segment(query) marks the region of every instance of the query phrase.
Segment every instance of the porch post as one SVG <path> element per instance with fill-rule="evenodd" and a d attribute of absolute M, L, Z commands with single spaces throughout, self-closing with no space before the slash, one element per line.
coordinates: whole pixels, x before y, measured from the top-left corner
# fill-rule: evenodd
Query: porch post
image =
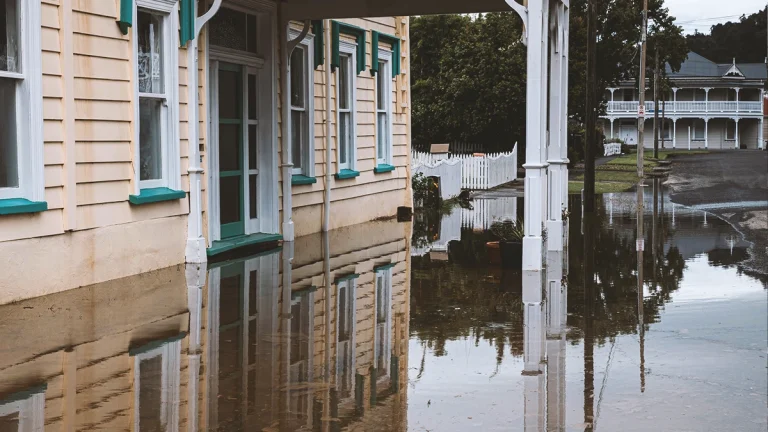
<path fill-rule="evenodd" d="M 615 137 L 614 130 L 614 118 L 611 118 L 609 119 L 610 123 L 610 134 L 611 138 L 613 138 Z"/>
<path fill-rule="evenodd" d="M 734 119 L 735 123 L 735 149 L 739 149 L 740 148 L 739 129 L 739 119 L 738 117 Z"/>
<path fill-rule="evenodd" d="M 526 163 L 522 166 L 526 169 L 525 188 L 525 236 L 523 240 L 523 270 L 541 271 L 543 264 L 543 224 L 546 219 L 547 203 L 547 166 L 546 159 L 547 125 L 545 120 L 547 116 L 547 71 L 545 66 L 548 62 L 548 30 L 543 24 L 548 16 L 549 1 L 541 0 L 532 0 L 528 2 L 527 15 L 527 96 L 526 119 Z"/>
<path fill-rule="evenodd" d="M 708 149 L 708 123 L 709 119 L 708 117 L 704 119 L 705 123 L 705 149 Z"/>
<path fill-rule="evenodd" d="M 673 107 L 672 111 L 675 112 L 676 112 L 677 108 L 676 103 L 676 95 L 679 88 L 675 87 L 672 88 L 673 92 Z"/>
<path fill-rule="evenodd" d="M 549 120 L 548 171 L 549 189 L 547 215 L 547 248 L 551 251 L 563 251 L 563 215 L 567 200 L 567 134 L 562 133 L 566 126 L 564 121 L 566 112 L 563 108 L 568 89 L 564 87 L 564 64 L 567 64 L 566 47 L 564 41 L 567 36 L 563 25 L 565 18 L 566 6 L 559 2 L 552 6 L 549 12 L 548 23 L 550 64 L 549 83 Z"/>
<path fill-rule="evenodd" d="M 709 112 L 708 98 L 708 94 L 711 88 L 703 88 L 705 91 L 705 112 Z"/>
<path fill-rule="evenodd" d="M 738 88 L 733 88 L 735 92 L 736 96 L 736 112 L 738 113 L 740 110 L 739 98 L 740 88 L 736 87 Z M 737 140 L 738 142 L 738 137 Z"/>
<path fill-rule="evenodd" d="M 673 124 L 673 149 L 677 148 L 676 147 L 676 126 L 677 118 L 672 118 Z"/>
<path fill-rule="evenodd" d="M 758 134 L 758 144 L 757 148 L 762 150 L 764 147 L 764 119 L 762 116 L 759 120 L 759 122 L 758 127 L 759 125 Z"/>

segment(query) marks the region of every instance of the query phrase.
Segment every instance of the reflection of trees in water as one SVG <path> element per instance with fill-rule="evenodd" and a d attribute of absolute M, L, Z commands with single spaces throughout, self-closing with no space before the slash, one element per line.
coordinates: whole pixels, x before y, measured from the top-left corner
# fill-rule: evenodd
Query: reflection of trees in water
<path fill-rule="evenodd" d="M 521 273 L 492 268 L 467 268 L 452 262 L 435 262 L 426 257 L 414 257 L 412 261 L 411 316 L 411 333 L 432 350 L 436 356 L 446 355 L 446 341 L 472 338 L 477 346 L 484 340 L 497 349 L 497 363 L 500 364 L 508 347 L 511 355 L 520 356 L 523 352 L 522 329 L 523 322 L 521 298 Z"/>
<path fill-rule="evenodd" d="M 597 342 L 602 345 L 608 338 L 621 334 L 637 333 L 637 255 L 634 235 L 627 235 L 636 231 L 632 228 L 617 225 L 609 226 L 603 202 L 598 199 L 594 221 L 594 270 L 596 283 L 592 306 L 594 333 Z M 670 233 L 662 217 L 657 223 L 656 244 L 652 243 L 654 225 L 652 218 L 646 218 L 645 223 L 644 280 L 647 290 L 644 300 L 645 325 L 658 322 L 661 308 L 671 299 L 671 295 L 679 286 L 685 266 L 685 261 L 677 248 L 672 247 L 664 255 L 663 246 Z M 582 223 L 580 211 L 576 211 L 571 214 L 569 253 L 569 315 L 568 326 L 578 329 L 584 329 L 584 286 L 583 263 L 584 239 L 581 233 Z M 577 196 L 571 204 L 572 208 L 581 209 Z"/>

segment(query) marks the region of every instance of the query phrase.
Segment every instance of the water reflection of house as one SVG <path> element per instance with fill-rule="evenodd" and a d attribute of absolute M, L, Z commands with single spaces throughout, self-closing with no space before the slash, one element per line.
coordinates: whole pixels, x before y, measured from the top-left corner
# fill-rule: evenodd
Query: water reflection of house
<path fill-rule="evenodd" d="M 176 267 L 1 307 L 0 346 L 0 429 L 26 431 L 62 430 L 184 430 L 189 419 L 186 411 L 180 408 L 187 403 L 187 381 L 186 338 L 189 320 L 184 272 Z M 1 426 L 14 426 L 18 428 L 5 429 Z"/>
<path fill-rule="evenodd" d="M 332 232 L 326 244 L 319 235 L 297 239 L 295 248 L 225 263 L 207 270 L 204 266 L 176 267 L 0 307 L 0 339 L 0 426 L 24 426 L 20 431 L 44 430 L 305 430 L 322 423 L 355 428 L 365 414 L 390 409 L 402 416 L 405 406 L 409 301 L 407 226 L 393 221 L 369 223 Z"/>

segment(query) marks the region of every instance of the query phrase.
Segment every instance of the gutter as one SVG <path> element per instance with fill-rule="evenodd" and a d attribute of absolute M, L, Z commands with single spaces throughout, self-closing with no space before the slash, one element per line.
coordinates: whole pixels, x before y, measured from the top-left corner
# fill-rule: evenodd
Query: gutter
<path fill-rule="evenodd" d="M 322 228 L 322 232 L 328 232 L 330 223 L 331 188 L 331 159 L 332 155 L 331 146 L 331 134 L 332 130 L 331 115 L 332 104 L 330 95 L 331 91 L 331 81 L 332 75 L 330 66 L 332 53 L 331 48 L 331 24 L 330 20 L 325 20 L 324 25 L 324 36 L 326 40 L 325 46 L 327 63 L 324 65 L 325 71 L 325 90 L 326 108 L 325 124 L 326 128 L 325 141 L 326 152 L 325 163 L 324 183 L 325 187 Z"/>

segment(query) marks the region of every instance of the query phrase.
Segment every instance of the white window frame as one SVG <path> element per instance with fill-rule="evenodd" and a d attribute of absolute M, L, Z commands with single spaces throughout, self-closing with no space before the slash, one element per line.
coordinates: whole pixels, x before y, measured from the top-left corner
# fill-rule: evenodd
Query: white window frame
<path fill-rule="evenodd" d="M 303 168 L 292 167 L 292 174 L 313 177 L 315 176 L 315 159 L 314 154 L 315 150 L 314 123 L 314 47 L 313 43 L 314 35 L 308 33 L 303 40 L 298 43 L 297 48 L 301 46 L 305 53 L 304 90 L 305 101 L 304 108 L 296 108 L 291 104 L 291 113 L 295 110 L 302 110 L 306 112 L 307 122 L 306 142 L 302 141 L 301 146 L 303 151 L 302 160 Z M 300 32 L 292 28 L 289 28 L 289 39 L 292 40 L 300 36 Z M 290 75 L 290 58 L 289 60 L 289 77 Z M 292 134 L 293 129 L 289 128 Z M 292 144 L 290 147 L 292 152 Z"/>
<path fill-rule="evenodd" d="M 136 0 L 133 11 L 133 21 L 138 27 L 138 10 L 143 9 L 163 18 L 163 30 L 162 34 L 164 75 L 164 94 L 139 93 L 138 66 L 138 38 L 134 30 L 132 35 L 133 43 L 134 111 L 135 126 L 134 131 L 134 176 L 135 180 L 134 193 L 139 194 L 142 189 L 165 187 L 172 189 L 181 189 L 179 127 L 178 80 L 179 73 L 178 60 L 178 44 L 179 18 L 178 2 L 174 0 Z M 162 179 L 140 180 L 140 98 L 157 99 L 164 101 L 161 117 L 161 139 Z"/>
<path fill-rule="evenodd" d="M 0 71 L 0 79 L 16 80 L 16 127 L 18 187 L 0 188 L 0 199 L 15 198 L 23 198 L 35 201 L 44 201 L 43 110 L 42 81 L 41 18 L 41 6 L 39 1 L 17 0 L 17 7 L 19 18 L 19 55 L 21 59 L 19 72 L 10 72 Z"/>
<path fill-rule="evenodd" d="M 374 369 L 378 370 L 378 358 L 380 354 L 379 349 L 380 344 L 384 345 L 389 355 L 384 357 L 384 374 L 376 377 L 377 381 L 385 378 L 389 376 L 390 360 L 392 353 L 392 325 L 391 321 L 392 315 L 392 267 L 382 268 L 374 272 L 374 284 L 376 301 L 374 318 L 375 322 L 374 347 L 374 358 L 373 356 Z M 379 301 L 379 289 L 380 285 L 383 291 L 385 316 L 385 321 L 380 323 L 378 319 Z M 384 341 L 379 339 L 383 335 Z"/>
<path fill-rule="evenodd" d="M 346 288 L 347 302 L 351 318 L 348 320 L 349 332 L 349 338 L 344 342 L 339 339 L 341 334 L 340 319 L 336 319 L 336 356 L 337 360 L 336 365 L 337 382 L 336 387 L 337 391 L 342 392 L 343 384 L 347 384 L 350 394 L 354 394 L 354 380 L 356 351 L 355 347 L 356 311 L 356 291 L 357 285 L 356 278 L 337 282 L 337 293 L 340 293 L 342 288 Z M 340 317 L 342 312 L 341 309 L 341 295 L 337 295 L 336 307 Z M 343 349 L 346 343 L 347 350 L 347 358 L 344 358 L 344 354 Z M 348 369 L 342 370 L 346 362 Z"/>
<path fill-rule="evenodd" d="M 377 165 L 392 165 L 393 153 L 393 126 L 392 103 L 392 82 L 395 78 L 392 78 L 392 52 L 379 48 L 379 61 L 383 63 L 383 67 L 380 67 L 377 73 L 383 79 L 384 87 L 382 94 L 384 95 L 384 110 L 379 109 L 377 100 L 375 105 L 376 123 L 376 161 Z M 379 159 L 379 146 L 383 144 L 379 141 L 379 133 L 378 129 L 379 125 L 378 118 L 380 114 L 385 114 L 388 129 L 386 136 L 386 141 L 384 144 L 384 157 Z M 379 77 L 377 76 L 375 80 L 375 86 L 376 88 L 375 97 L 378 97 L 378 89 Z"/>
<path fill-rule="evenodd" d="M 134 403 L 134 431 L 140 431 L 140 403 L 141 399 L 140 390 L 141 377 L 140 372 L 140 364 L 142 360 L 146 360 L 161 356 L 162 360 L 161 395 L 162 400 L 161 411 L 161 421 L 169 432 L 177 432 L 179 423 L 179 403 L 181 340 L 175 340 L 166 343 L 156 348 L 143 352 L 134 355 L 133 369 Z"/>
<path fill-rule="evenodd" d="M 0 401 L 0 417 L 7 416 L 18 412 L 19 421 L 18 428 L 18 432 L 43 432 L 45 425 L 44 406 L 45 408 L 45 392 L 48 386 L 46 385 L 34 389 L 30 395 L 22 399 L 14 399 L 8 402 Z"/>
<path fill-rule="evenodd" d="M 693 119 L 692 126 L 692 141 L 706 141 L 706 122 L 702 119 Z M 701 126 L 701 129 L 697 128 L 697 126 Z M 698 134 L 700 131 L 701 135 Z"/>
<path fill-rule="evenodd" d="M 354 171 L 356 167 L 357 156 L 356 141 L 357 134 L 356 115 L 356 80 L 358 75 L 356 54 L 357 52 L 357 44 L 341 40 L 339 42 L 340 61 L 348 61 L 348 66 L 350 81 L 347 85 L 350 99 L 349 109 L 344 111 L 350 113 L 350 131 L 349 148 L 347 153 L 348 157 L 347 163 L 341 164 L 340 161 L 341 131 L 340 122 L 341 113 L 339 97 L 340 73 L 338 69 L 335 75 L 337 91 L 336 106 L 337 152 L 337 173 L 345 169 Z"/>
<path fill-rule="evenodd" d="M 728 141 L 736 141 L 736 121 L 733 119 L 726 119 L 725 134 L 725 140 Z M 731 125 L 733 126 L 733 130 L 729 130 L 729 129 Z M 729 135 L 729 131 L 733 133 L 733 135 Z"/>

